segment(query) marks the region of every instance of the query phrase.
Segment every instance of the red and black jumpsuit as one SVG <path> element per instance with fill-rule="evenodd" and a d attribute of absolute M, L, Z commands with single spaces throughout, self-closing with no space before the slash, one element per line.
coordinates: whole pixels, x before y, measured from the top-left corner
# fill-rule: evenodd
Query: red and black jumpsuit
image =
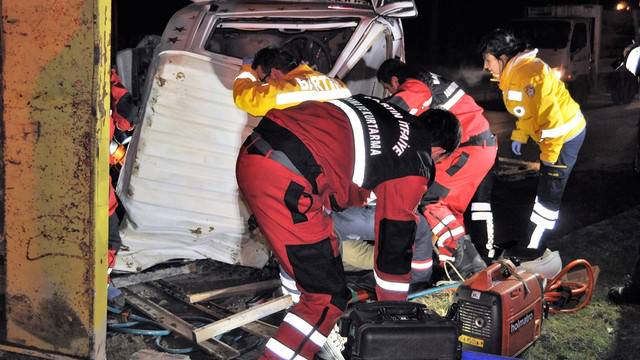
<path fill-rule="evenodd" d="M 475 229 L 473 240 L 479 253 L 485 257 L 493 257 L 493 218 L 490 200 L 493 180 L 491 170 L 495 163 L 497 152 L 497 139 L 491 132 L 488 120 L 484 117 L 482 108 L 454 82 L 430 72 L 421 72 L 417 79 L 408 79 L 400 85 L 397 92 L 386 100 L 416 115 L 420 114 L 430 108 L 440 108 L 451 111 L 459 119 L 462 129 L 461 143 L 458 149 L 449 157 L 437 164 L 435 181 L 425 196 L 426 210 L 424 214 L 437 241 L 440 262 L 448 260 L 455 263 L 454 255 L 458 239 L 467 234 L 464 224 L 465 209 L 470 208 L 470 217 Z"/>
<path fill-rule="evenodd" d="M 269 111 L 242 146 L 237 163 L 236 173 L 239 187 L 282 268 L 295 282 L 302 294 L 299 301 L 286 316 L 275 336 L 266 345 L 263 359 L 313 358 L 345 309 L 351 296 L 345 281 L 337 238 L 333 230 L 333 223 L 325 208 L 337 211 L 354 206 L 363 206 L 372 190 L 377 198 L 375 225 L 376 242 L 374 272 L 376 279 L 376 291 L 379 300 L 406 300 L 410 277 L 413 241 L 418 219 L 415 211 L 434 171 L 428 135 L 415 118 L 389 104 L 381 103 L 379 99 L 359 95 L 350 98 L 325 102 L 307 102 L 286 109 Z"/>
<path fill-rule="evenodd" d="M 128 131 L 133 129 L 137 123 L 135 113 L 136 107 L 134 103 L 132 94 L 124 86 L 120 78 L 113 68 L 110 75 L 111 91 L 111 110 L 110 133 L 110 140 L 113 142 L 114 135 L 116 127 L 123 131 Z M 111 174 L 109 180 L 110 185 L 109 204 L 109 230 L 108 253 L 108 267 L 110 271 L 115 264 L 117 251 L 121 244 L 121 239 L 119 233 L 119 220 L 116 211 L 118 203 L 113 186 Z M 117 161 L 113 155 L 113 151 L 110 151 L 110 165 L 115 165 Z"/>

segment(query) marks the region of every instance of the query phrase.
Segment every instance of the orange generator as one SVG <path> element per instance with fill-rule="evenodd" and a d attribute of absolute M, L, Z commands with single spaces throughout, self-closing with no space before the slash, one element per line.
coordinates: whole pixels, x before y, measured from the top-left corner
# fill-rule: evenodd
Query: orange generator
<path fill-rule="evenodd" d="M 539 337 L 545 306 L 544 298 L 545 280 L 538 274 L 530 273 L 517 269 L 511 261 L 505 260 L 493 264 L 481 272 L 473 276 L 460 285 L 456 292 L 450 316 L 461 325 L 461 335 L 459 339 L 462 344 L 463 350 L 513 357 L 525 350 L 529 346 Z"/>

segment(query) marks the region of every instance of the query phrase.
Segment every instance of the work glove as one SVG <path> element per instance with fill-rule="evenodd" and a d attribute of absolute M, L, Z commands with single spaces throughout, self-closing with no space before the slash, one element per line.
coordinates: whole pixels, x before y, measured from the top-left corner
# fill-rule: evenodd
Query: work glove
<path fill-rule="evenodd" d="M 254 215 L 252 214 L 247 221 L 248 222 L 248 226 L 250 233 L 254 235 L 258 235 L 260 233 L 260 229 L 259 228 L 258 223 Z"/>
<path fill-rule="evenodd" d="M 512 141 L 511 147 L 514 154 L 519 155 L 521 155 L 521 151 L 522 143 L 514 140 L 515 141 Z"/>
<path fill-rule="evenodd" d="M 553 163 L 549 162 L 541 161 L 543 165 L 549 167 L 554 165 L 555 163 L 554 161 Z"/>
<path fill-rule="evenodd" d="M 251 65 L 253 63 L 254 57 L 244 57 L 242 61 L 242 65 L 248 64 Z"/>
<path fill-rule="evenodd" d="M 107 263 L 108 267 L 107 272 L 107 276 L 108 284 L 110 281 L 110 274 L 112 271 L 115 265 L 116 261 L 116 256 L 117 250 L 108 250 L 108 261 Z"/>

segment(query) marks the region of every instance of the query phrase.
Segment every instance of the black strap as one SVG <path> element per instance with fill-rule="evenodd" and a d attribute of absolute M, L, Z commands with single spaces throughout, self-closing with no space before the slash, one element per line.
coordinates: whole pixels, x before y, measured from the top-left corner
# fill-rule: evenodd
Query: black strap
<path fill-rule="evenodd" d="M 420 205 L 423 206 L 429 205 L 437 203 L 440 199 L 444 199 L 450 191 L 450 189 L 442 185 L 435 181 L 428 187 L 426 194 L 425 192 L 420 202 Z M 423 212 L 425 211 L 420 211 Z"/>
<path fill-rule="evenodd" d="M 497 141 L 496 136 L 492 133 L 490 129 L 477 135 L 470 137 L 468 141 L 459 145 L 459 147 L 472 146 L 495 146 Z"/>
<path fill-rule="evenodd" d="M 263 139 L 259 133 L 254 131 L 246 140 L 243 145 L 247 150 L 249 154 L 255 154 L 265 156 L 275 161 L 288 168 L 299 175 L 303 175 L 302 174 L 283 152 L 278 150 L 274 150 L 271 146 L 267 141 Z"/>
<path fill-rule="evenodd" d="M 264 117 L 254 131 L 254 132 L 245 142 L 245 146 L 250 153 L 266 156 L 280 163 L 295 172 L 305 177 L 311 185 L 313 194 L 318 194 L 318 188 L 316 178 L 322 173 L 322 169 L 315 159 L 312 153 L 300 139 L 293 133 L 268 118 Z M 253 137 L 256 141 L 249 140 Z"/>
<path fill-rule="evenodd" d="M 285 193 L 284 198 L 284 202 L 292 217 L 293 224 L 296 224 L 309 221 L 305 213 L 300 212 L 299 205 L 299 201 L 301 197 L 308 197 L 312 204 L 313 200 L 309 195 L 304 193 L 304 186 L 293 181 L 291 181 Z"/>
<path fill-rule="evenodd" d="M 341 212 L 347 209 L 339 206 L 334 194 L 330 194 L 329 197 L 331 208 L 332 211 Z"/>
<path fill-rule="evenodd" d="M 455 164 L 449 167 L 446 171 L 449 176 L 454 176 L 467 162 L 469 158 L 469 154 L 463 151 L 458 157 L 457 159 L 453 159 L 455 160 Z"/>

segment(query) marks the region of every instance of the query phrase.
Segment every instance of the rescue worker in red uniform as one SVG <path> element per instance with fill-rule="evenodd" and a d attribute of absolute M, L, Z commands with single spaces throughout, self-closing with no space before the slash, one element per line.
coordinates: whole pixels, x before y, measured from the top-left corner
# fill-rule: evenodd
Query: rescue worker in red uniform
<path fill-rule="evenodd" d="M 505 256 L 518 258 L 523 261 L 542 260 L 546 250 L 545 239 L 554 227 L 558 218 L 561 201 L 569 177 L 585 137 L 586 123 L 578 103 L 573 100 L 564 84 L 552 71 L 548 65 L 537 56 L 537 49 L 532 49 L 523 41 L 515 37 L 510 30 L 496 29 L 488 34 L 481 40 L 479 51 L 484 61 L 484 70 L 489 72 L 498 81 L 506 109 L 517 118 L 511 137 L 513 154 L 521 155 L 521 147 L 531 138 L 540 148 L 540 174 L 535 201 L 528 226 L 524 227 L 521 235 L 516 237 L 517 245 L 507 250 Z"/>
<path fill-rule="evenodd" d="M 289 52 L 281 48 L 271 47 L 265 47 L 257 52 L 255 56 L 243 59 L 243 64 L 234 82 L 233 93 L 235 104 L 241 109 L 254 116 L 263 116 L 271 109 L 283 109 L 310 100 L 325 101 L 352 96 L 351 93 L 343 82 L 338 79 L 330 78 L 321 73 L 311 69 L 307 64 L 302 64 Z M 282 293 L 292 295 L 294 303 L 299 300 L 300 293 L 296 288 L 295 283 L 282 269 L 280 275 L 282 286 Z M 253 215 L 249 220 L 251 232 L 258 232 Z"/>
<path fill-rule="evenodd" d="M 417 118 L 375 98 L 359 95 L 350 98 L 325 102 L 310 101 L 291 108 L 269 111 L 242 146 L 237 162 L 236 173 L 239 186 L 263 233 L 281 266 L 294 281 L 302 294 L 298 303 L 292 307 L 274 337 L 267 342 L 262 359 L 310 359 L 323 345 L 351 297 L 345 281 L 338 244 L 331 219 L 324 208 L 336 211 L 353 206 L 362 206 L 372 191 L 377 197 L 375 233 L 376 237 L 375 262 L 376 292 L 379 300 L 406 300 L 409 282 L 412 247 L 418 219 L 415 211 L 433 176 L 434 162 L 431 157 L 438 159 L 454 151 L 459 144 L 460 123 L 451 113 L 443 110 L 432 110 Z"/>
<path fill-rule="evenodd" d="M 137 107 L 135 106 L 132 94 L 125 88 L 115 69 L 111 69 L 110 77 L 111 91 L 111 107 L 110 138 L 111 142 L 110 149 L 110 166 L 116 165 L 122 159 L 115 157 L 120 146 L 114 140 L 114 136 L 116 129 L 120 131 L 129 131 L 133 129 L 139 121 L 136 115 Z M 108 277 L 115 265 L 117 252 L 122 243 L 119 231 L 119 218 L 115 210 L 119 205 L 114 191 L 112 179 L 110 174 L 109 179 L 110 188 L 109 201 L 109 227 L 108 250 Z M 117 305 L 114 301 L 121 293 L 110 284 L 109 289 L 108 299 L 111 305 L 118 307 L 123 304 L 121 300 Z"/>
<path fill-rule="evenodd" d="M 483 109 L 454 82 L 428 71 L 411 69 L 404 63 L 396 59 L 389 59 L 382 63 L 378 71 L 378 79 L 392 95 L 385 100 L 418 116 L 429 108 L 442 108 L 450 111 L 459 119 L 462 129 L 461 145 L 447 160 L 437 164 L 435 181 L 425 196 L 425 209 L 424 214 L 431 228 L 437 247 L 440 265 L 449 260 L 466 277 L 483 269 L 487 265 L 475 256 L 472 241 L 487 260 L 494 257 L 495 251 L 493 244 L 493 218 L 490 199 L 494 173 L 490 171 L 494 166 L 497 155 L 497 139 L 490 129 L 489 123 L 483 114 Z M 471 220 L 482 223 L 472 239 L 467 233 L 464 222 L 464 214 L 469 206 L 471 213 Z"/>
<path fill-rule="evenodd" d="M 308 100 L 324 101 L 352 96 L 351 92 L 341 80 L 329 77 L 312 69 L 307 64 L 298 64 L 298 60 L 285 50 L 277 48 L 266 47 L 257 52 L 254 58 L 245 58 L 233 86 L 233 95 L 235 103 L 239 108 L 254 116 L 263 116 L 271 109 L 283 109 Z"/>

